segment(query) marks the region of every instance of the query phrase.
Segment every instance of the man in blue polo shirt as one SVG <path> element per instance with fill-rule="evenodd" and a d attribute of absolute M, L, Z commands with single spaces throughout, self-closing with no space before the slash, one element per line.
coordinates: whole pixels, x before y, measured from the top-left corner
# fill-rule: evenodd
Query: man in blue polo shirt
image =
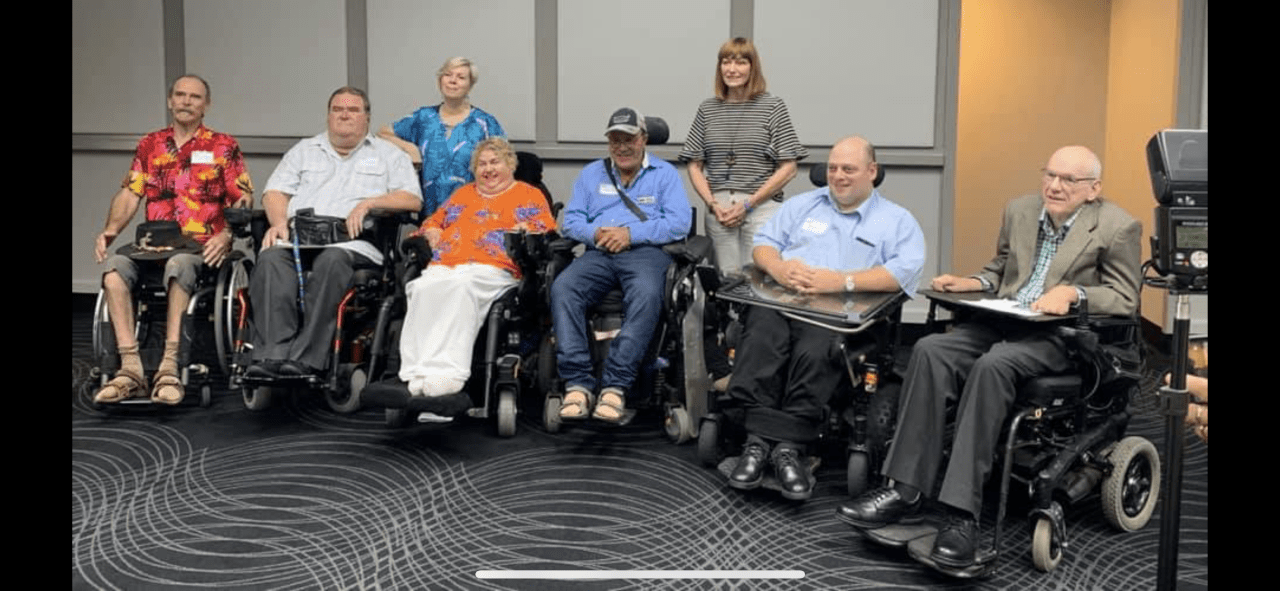
<path fill-rule="evenodd" d="M 753 262 L 785 287 L 807 294 L 865 291 L 888 292 L 901 289 L 913 296 L 926 258 L 923 232 L 910 212 L 882 197 L 872 185 L 878 171 L 873 146 L 862 138 L 852 137 L 839 141 L 832 149 L 827 166 L 828 187 L 791 197 L 754 237 Z M 729 478 L 729 486 L 746 491 L 760 486 L 768 463 L 772 466 L 785 498 L 801 501 L 810 497 L 813 485 L 805 462 L 805 445 L 817 438 L 824 408 L 845 373 L 833 345 L 839 334 L 804 322 L 790 320 L 771 309 L 753 305 L 746 311 L 743 343 L 739 348 L 727 394 L 742 410 L 748 437 L 739 462 Z"/>
<path fill-rule="evenodd" d="M 586 252 L 557 277 L 551 290 L 558 370 L 566 389 L 560 412 L 561 420 L 593 418 L 614 424 L 623 420 L 626 393 L 632 385 L 661 313 L 666 268 L 672 261 L 661 245 L 686 238 L 691 222 L 691 210 L 680 176 L 672 165 L 646 152 L 647 131 L 644 117 L 630 107 L 615 111 L 606 125 L 610 157 L 587 164 L 575 183 L 572 197 L 563 213 L 561 235 L 586 244 Z M 610 348 L 599 384 L 594 376 L 589 347 L 586 310 L 610 291 L 620 287 L 624 295 L 624 321 Z M 594 404 L 597 384 L 600 388 L 598 404 Z"/>

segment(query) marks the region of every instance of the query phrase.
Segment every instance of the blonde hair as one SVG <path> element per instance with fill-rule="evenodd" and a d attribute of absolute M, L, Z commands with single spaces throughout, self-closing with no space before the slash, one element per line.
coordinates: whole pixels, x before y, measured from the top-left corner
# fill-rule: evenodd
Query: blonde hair
<path fill-rule="evenodd" d="M 757 50 L 749 39 L 742 37 L 736 37 L 727 41 L 721 46 L 717 56 L 715 67 L 715 81 L 714 88 L 716 97 L 722 100 L 726 99 L 728 92 L 728 88 L 724 81 L 720 64 L 725 58 L 744 58 L 752 65 L 745 87 L 748 100 L 766 92 L 766 82 Z"/>
<path fill-rule="evenodd" d="M 445 61 L 436 74 L 438 83 L 443 76 L 453 69 L 462 66 L 467 66 L 469 73 L 470 84 L 473 88 L 478 81 L 478 73 L 475 64 L 467 58 L 463 57 L 452 57 Z"/>
<path fill-rule="evenodd" d="M 492 136 L 478 143 L 473 150 L 470 161 L 470 170 L 474 176 L 477 166 L 478 160 L 482 152 L 487 151 L 493 151 L 501 159 L 508 164 L 513 174 L 517 167 L 518 163 L 514 149 L 506 139 L 500 136 Z"/>

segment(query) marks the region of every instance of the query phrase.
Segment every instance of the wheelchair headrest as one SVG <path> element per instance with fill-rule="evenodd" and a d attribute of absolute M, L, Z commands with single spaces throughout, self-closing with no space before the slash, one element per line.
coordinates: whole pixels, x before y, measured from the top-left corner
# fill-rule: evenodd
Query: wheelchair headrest
<path fill-rule="evenodd" d="M 668 141 L 670 134 L 668 125 L 664 119 L 658 117 L 646 116 L 645 123 L 647 130 L 647 140 L 646 145 L 660 145 L 664 144 Z"/>
<path fill-rule="evenodd" d="M 816 187 L 825 187 L 827 184 L 827 161 L 813 163 L 810 167 L 809 172 L 810 182 Z M 883 181 L 885 174 L 885 166 L 877 166 L 877 173 L 873 183 L 873 187 L 879 187 Z"/>
<path fill-rule="evenodd" d="M 517 165 L 514 175 L 515 179 L 526 183 L 535 186 L 542 182 L 543 178 L 543 164 L 541 160 L 537 155 L 530 152 L 520 151 L 516 151 Z"/>

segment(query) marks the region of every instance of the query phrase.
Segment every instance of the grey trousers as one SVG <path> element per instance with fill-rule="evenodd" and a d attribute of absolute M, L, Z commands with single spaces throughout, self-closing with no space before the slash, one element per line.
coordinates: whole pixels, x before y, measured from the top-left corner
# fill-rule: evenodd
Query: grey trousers
<path fill-rule="evenodd" d="M 287 248 L 271 248 L 259 254 L 249 285 L 250 300 L 253 312 L 253 361 L 276 360 L 293 360 L 321 370 L 327 367 L 335 331 L 338 305 L 349 286 L 356 268 L 376 266 L 369 258 L 346 249 L 330 247 L 318 250 L 310 249 L 303 251 L 304 263 L 311 257 L 311 272 L 304 286 L 305 313 L 300 313 L 297 305 L 298 293 L 298 278 L 292 250 Z"/>
<path fill-rule="evenodd" d="M 904 381 L 895 438 L 886 458 L 883 473 L 894 480 L 916 487 L 928 496 L 934 491 L 943 458 L 947 401 L 958 399 L 955 433 L 938 500 L 944 504 L 980 515 L 983 485 L 991 470 L 1000 433 L 1016 395 L 1016 388 L 1023 380 L 1040 375 L 1065 372 L 1070 366 L 1062 341 L 1052 333 L 1025 323 L 996 326 L 962 323 L 949 332 L 927 336 L 915 344 Z"/>

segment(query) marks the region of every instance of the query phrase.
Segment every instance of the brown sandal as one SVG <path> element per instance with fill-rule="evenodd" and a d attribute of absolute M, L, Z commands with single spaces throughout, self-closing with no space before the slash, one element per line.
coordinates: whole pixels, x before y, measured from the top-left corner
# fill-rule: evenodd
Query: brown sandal
<path fill-rule="evenodd" d="M 595 419 L 614 424 L 620 424 L 626 416 L 625 399 L 625 395 L 617 390 L 606 390 L 601 393 L 599 401 L 596 405 L 592 417 Z M 611 410 L 614 414 L 613 416 L 607 416 L 600 413 L 602 408 Z M 610 395 L 615 396 L 617 400 L 615 404 L 605 398 Z"/>
<path fill-rule="evenodd" d="M 561 420 L 583 420 L 590 416 L 593 403 L 592 394 L 582 390 L 574 389 L 567 391 L 562 399 L 559 414 Z M 571 394 L 578 394 L 581 398 L 570 399 Z"/>
<path fill-rule="evenodd" d="M 171 405 L 177 405 L 183 400 L 185 393 L 183 385 L 179 377 L 174 373 L 161 370 L 156 373 L 151 395 L 152 402 Z"/>
<path fill-rule="evenodd" d="M 142 396 L 146 389 L 146 381 L 144 377 L 129 369 L 121 368 L 111 380 L 106 384 L 94 395 L 93 400 L 94 404 L 105 404 L 116 403 L 137 396 Z"/>

